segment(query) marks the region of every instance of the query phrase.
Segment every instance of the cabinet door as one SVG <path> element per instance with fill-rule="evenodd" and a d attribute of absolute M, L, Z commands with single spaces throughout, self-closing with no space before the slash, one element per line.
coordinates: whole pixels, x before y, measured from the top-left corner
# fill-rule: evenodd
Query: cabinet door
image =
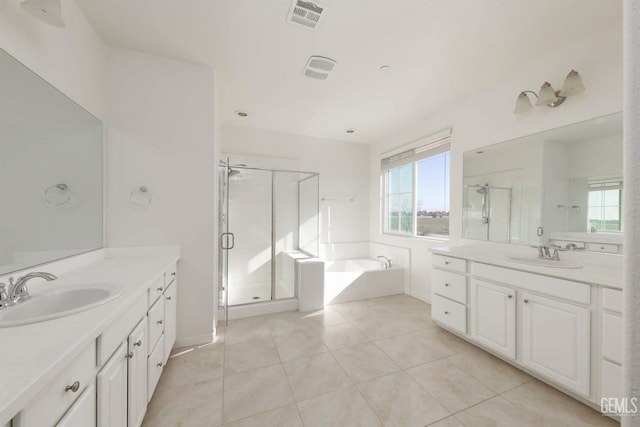
<path fill-rule="evenodd" d="M 521 297 L 521 304 L 523 317 L 522 330 L 522 344 L 523 350 L 522 363 L 552 380 L 588 397 L 590 390 L 590 310 L 540 296 L 523 293 Z"/>
<path fill-rule="evenodd" d="M 127 427 L 127 421 L 127 343 L 123 343 L 117 350 L 97 375 L 97 423 L 98 427 Z"/>
<path fill-rule="evenodd" d="M 143 419 L 146 411 L 147 399 L 147 320 L 145 316 L 128 337 L 128 351 L 127 355 L 128 361 L 128 425 L 132 427 L 141 425 Z"/>
<path fill-rule="evenodd" d="M 176 311 L 177 297 L 176 299 L 177 290 L 175 281 L 165 290 L 165 314 L 164 347 L 163 353 L 165 365 L 173 348 L 176 338 Z"/>
<path fill-rule="evenodd" d="M 493 350 L 511 358 L 515 358 L 516 352 L 516 343 L 515 290 L 476 279 L 471 280 L 471 334 L 474 339 Z"/>
<path fill-rule="evenodd" d="M 92 383 L 84 391 L 60 421 L 55 425 L 58 427 L 96 427 L 96 388 Z"/>

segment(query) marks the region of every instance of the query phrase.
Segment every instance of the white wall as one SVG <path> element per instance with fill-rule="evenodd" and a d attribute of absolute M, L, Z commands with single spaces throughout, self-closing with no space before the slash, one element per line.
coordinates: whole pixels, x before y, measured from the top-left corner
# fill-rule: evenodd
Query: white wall
<path fill-rule="evenodd" d="M 66 24 L 66 28 L 56 28 L 41 22 L 29 15 L 21 8 L 18 0 L 0 1 L 0 47 L 50 83 L 59 90 L 100 119 L 104 119 L 106 108 L 106 53 L 105 46 L 84 15 L 73 0 L 62 0 L 63 18 Z"/>
<path fill-rule="evenodd" d="M 215 252 L 214 245 L 214 231 L 215 211 L 214 206 L 216 166 L 214 160 L 215 127 L 214 114 L 214 74 L 210 68 L 119 49 L 110 48 L 108 69 L 107 152 L 106 234 L 107 246 L 168 245 L 181 245 L 181 260 L 179 265 L 178 312 L 178 346 L 210 340 L 213 330 L 215 302 L 214 275 Z M 147 186 L 154 196 L 151 205 L 145 209 L 133 208 L 128 201 L 130 192 L 142 185 Z"/>
<path fill-rule="evenodd" d="M 368 218 L 369 207 L 368 190 L 369 146 L 365 145 L 295 135 L 263 130 L 223 126 L 222 135 L 221 150 L 228 153 L 249 154 L 292 159 L 300 170 L 310 172 L 318 172 L 320 176 L 320 197 L 327 196 L 354 197 L 353 202 L 337 201 L 320 201 L 320 221 L 321 243 L 364 241 L 368 240 Z"/>
<path fill-rule="evenodd" d="M 462 159 L 465 151 L 615 112 L 622 110 L 622 55 L 621 26 L 600 31 L 576 43 L 559 47 L 544 57 L 531 58 L 531 64 L 523 64 L 522 72 L 515 75 L 513 79 L 475 94 L 464 103 L 444 109 L 405 129 L 393 137 L 381 141 L 372 147 L 370 162 L 370 197 L 371 203 L 370 240 L 411 248 L 411 294 L 426 301 L 430 300 L 430 248 L 447 242 L 380 235 L 379 230 L 379 161 L 380 153 L 450 126 L 453 128 L 451 151 L 451 190 L 450 243 L 460 243 L 462 239 L 462 190 L 463 186 Z M 569 99 L 559 108 L 536 108 L 531 112 L 520 115 L 512 114 L 516 98 L 519 92 L 526 89 L 537 90 L 546 79 L 559 88 L 567 74 L 573 67 L 580 72 L 587 90 Z"/>

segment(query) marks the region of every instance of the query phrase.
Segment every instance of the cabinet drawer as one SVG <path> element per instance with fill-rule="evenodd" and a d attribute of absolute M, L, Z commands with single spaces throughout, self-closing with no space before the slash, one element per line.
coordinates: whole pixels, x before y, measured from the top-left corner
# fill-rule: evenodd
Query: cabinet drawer
<path fill-rule="evenodd" d="M 444 270 L 434 269 L 432 272 L 432 288 L 434 293 L 443 296 L 461 303 L 466 304 L 467 300 L 467 285 L 466 276 L 461 274 L 449 272 Z"/>
<path fill-rule="evenodd" d="M 24 427 L 54 425 L 81 394 L 88 384 L 92 383 L 95 375 L 96 357 L 96 349 L 95 342 L 91 342 L 91 344 L 65 368 L 58 375 L 55 379 L 48 384 L 42 392 L 25 407 L 13 421 L 13 427 Z M 77 382 L 78 384 L 76 391 L 66 387 L 71 387 Z"/>
<path fill-rule="evenodd" d="M 163 274 L 156 278 L 152 283 L 148 290 L 148 307 L 151 307 L 158 299 L 162 295 L 165 288 L 165 275 Z"/>
<path fill-rule="evenodd" d="M 433 295 L 432 308 L 432 318 L 437 321 L 458 331 L 464 334 L 467 334 L 466 319 L 466 306 L 437 295 Z"/>
<path fill-rule="evenodd" d="M 612 289 L 602 288 L 602 307 L 608 310 L 620 313 L 622 313 L 623 309 L 623 304 L 622 291 Z"/>
<path fill-rule="evenodd" d="M 462 259 L 445 256 L 441 255 L 433 254 L 432 257 L 432 264 L 434 267 L 438 267 L 447 269 L 463 273 L 466 273 L 466 260 Z"/>
<path fill-rule="evenodd" d="M 148 383 L 147 394 L 149 401 L 151 400 L 153 394 L 163 370 L 164 364 L 164 346 L 163 339 L 160 339 L 155 348 L 149 356 L 147 366 L 148 371 L 147 376 Z"/>
<path fill-rule="evenodd" d="M 618 245 L 612 244 L 591 243 L 587 243 L 586 246 L 586 250 L 591 251 L 606 253 L 618 253 Z"/>
<path fill-rule="evenodd" d="M 56 426 L 57 427 L 96 427 L 96 391 L 95 386 L 92 384 L 85 389 L 85 390 Z"/>
<path fill-rule="evenodd" d="M 151 351 L 156 345 L 164 330 L 164 299 L 160 299 L 152 306 L 148 313 L 148 346 L 147 348 Z"/>
<path fill-rule="evenodd" d="M 602 377 L 601 398 L 618 398 L 622 397 L 622 370 L 621 366 L 602 360 Z"/>
<path fill-rule="evenodd" d="M 165 303 L 164 344 L 164 358 L 165 364 L 170 354 L 176 341 L 176 320 L 177 314 L 176 310 L 177 300 L 177 287 L 175 283 L 172 283 L 166 290 L 164 299 Z"/>
<path fill-rule="evenodd" d="M 623 345 L 622 317 L 618 315 L 606 313 L 602 313 L 602 355 L 606 358 L 617 363 L 622 363 Z"/>

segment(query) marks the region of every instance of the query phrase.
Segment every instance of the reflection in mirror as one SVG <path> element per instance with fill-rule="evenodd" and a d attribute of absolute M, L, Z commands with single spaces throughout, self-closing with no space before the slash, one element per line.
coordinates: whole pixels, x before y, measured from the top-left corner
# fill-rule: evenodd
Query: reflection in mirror
<path fill-rule="evenodd" d="M 102 123 L 5 52 L 0 49 L 0 183 L 0 199 L 4 203 L 0 215 L 0 275 L 102 247 Z"/>
<path fill-rule="evenodd" d="M 556 244 L 575 249 L 584 249 L 612 253 L 621 253 L 623 225 L 621 221 L 622 191 L 622 113 L 606 116 L 466 152 L 464 156 L 463 238 L 509 243 L 530 244 Z"/>

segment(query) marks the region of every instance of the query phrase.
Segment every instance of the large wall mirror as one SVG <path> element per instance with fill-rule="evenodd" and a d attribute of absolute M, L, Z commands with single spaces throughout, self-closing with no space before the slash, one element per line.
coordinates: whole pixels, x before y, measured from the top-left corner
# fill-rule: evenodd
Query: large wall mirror
<path fill-rule="evenodd" d="M 103 153 L 103 134 L 101 122 L 0 48 L 0 199 L 2 203 L 0 210 L 0 275 L 102 247 L 103 243 Z"/>
<path fill-rule="evenodd" d="M 557 244 L 573 249 L 583 249 L 611 253 L 622 253 L 622 233 L 624 226 L 621 219 L 623 177 L 622 138 L 622 112 L 609 115 L 470 151 L 464 153 L 463 238 L 517 244 Z"/>

